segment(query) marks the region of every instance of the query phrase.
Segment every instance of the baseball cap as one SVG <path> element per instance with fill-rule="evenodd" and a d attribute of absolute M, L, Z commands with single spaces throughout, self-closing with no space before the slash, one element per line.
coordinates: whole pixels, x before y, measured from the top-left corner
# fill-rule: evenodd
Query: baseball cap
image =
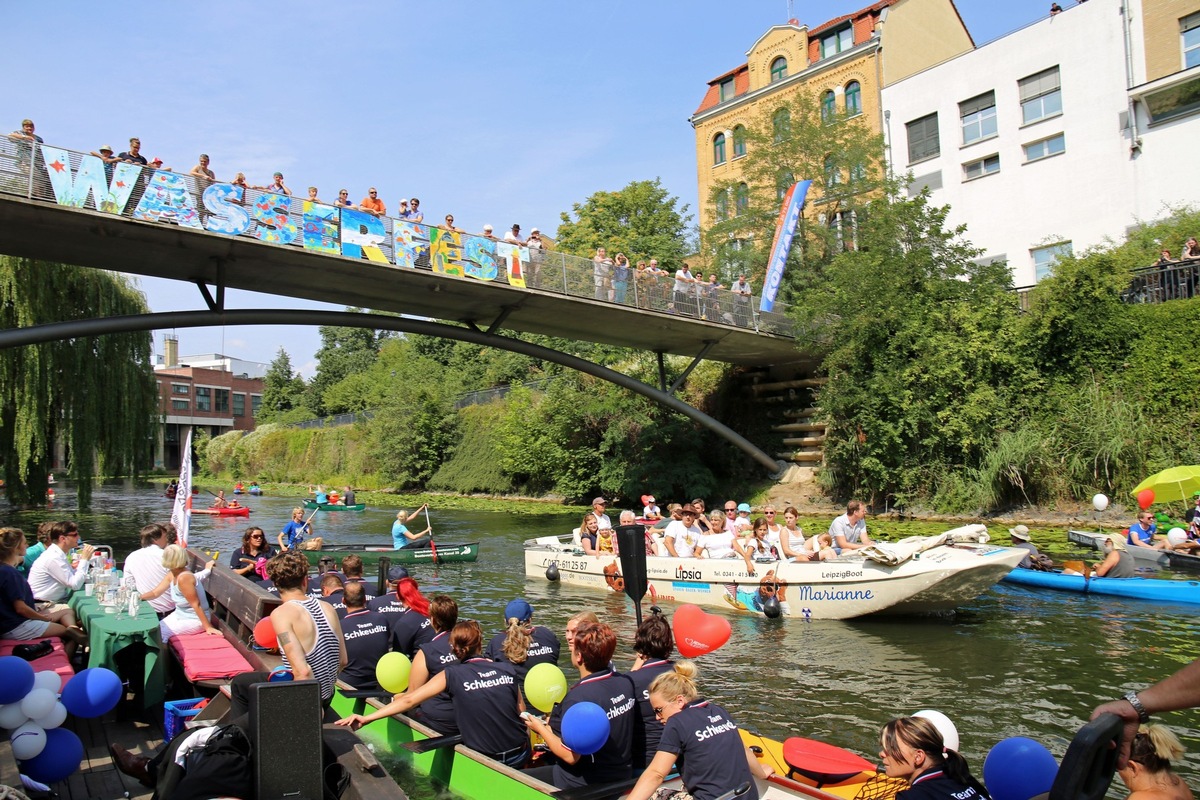
<path fill-rule="evenodd" d="M 486 224 L 482 227 L 484 231 L 492 231 L 494 227 L 490 224 Z"/>
<path fill-rule="evenodd" d="M 393 566 L 389 568 L 387 576 L 389 582 L 397 582 L 410 576 L 406 568 L 402 566 Z"/>
<path fill-rule="evenodd" d="M 531 229 L 531 233 L 540 233 L 540 229 L 536 227 L 535 227 Z"/>
<path fill-rule="evenodd" d="M 645 504 L 656 503 L 656 498 L 652 495 L 647 495 L 645 498 Z"/>
<path fill-rule="evenodd" d="M 1022 541 L 1029 542 L 1031 538 L 1028 527 L 1024 525 L 1019 525 L 1009 529 L 1010 536 L 1011 536 Z"/>
<path fill-rule="evenodd" d="M 163 160 L 159 157 L 155 157 L 150 163 L 158 164 L 162 164 Z"/>
<path fill-rule="evenodd" d="M 533 608 L 524 598 L 518 598 L 511 601 L 506 605 L 504 614 L 506 620 L 515 618 L 522 622 L 530 620 L 533 613 Z"/>
<path fill-rule="evenodd" d="M 751 512 L 751 506 L 747 503 L 742 503 L 737 506 L 737 512 Z"/>
<path fill-rule="evenodd" d="M 107 151 L 109 152 L 113 152 L 113 147 L 107 144 L 100 147 L 99 150 L 101 152 Z"/>
<path fill-rule="evenodd" d="M 597 497 L 592 500 L 592 505 L 600 504 L 607 505 L 607 501 L 602 497 Z"/>

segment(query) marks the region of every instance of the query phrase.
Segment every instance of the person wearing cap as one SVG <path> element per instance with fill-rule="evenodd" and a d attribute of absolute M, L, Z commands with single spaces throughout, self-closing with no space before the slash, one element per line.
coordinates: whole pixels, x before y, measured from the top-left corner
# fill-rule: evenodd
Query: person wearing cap
<path fill-rule="evenodd" d="M 216 182 L 215 174 L 209 167 L 210 160 L 208 155 L 202 153 L 199 156 L 197 165 L 192 168 L 189 174 L 194 177 L 212 182 Z"/>
<path fill-rule="evenodd" d="M 545 245 L 541 237 L 539 228 L 535 227 L 531 230 L 529 238 L 525 244 L 530 254 L 530 265 L 527 277 L 527 285 L 535 288 L 540 285 L 539 278 L 544 256 Z"/>
<path fill-rule="evenodd" d="M 101 159 L 104 165 L 106 180 L 111 184 L 114 168 L 114 164 L 121 160 L 114 153 L 112 146 L 107 144 L 100 147 L 98 152 L 93 150 L 90 154 Z"/>
<path fill-rule="evenodd" d="M 419 547 L 428 546 L 431 530 L 431 526 L 419 533 L 413 533 L 406 527 L 408 523 L 417 518 L 422 512 L 428 508 L 427 502 L 410 514 L 404 509 L 398 511 L 391 531 L 394 549 L 400 549 L 408 547 Z"/>
<path fill-rule="evenodd" d="M 670 555 L 679 558 L 694 558 L 696 546 L 699 542 L 701 534 L 700 528 L 696 525 L 697 511 L 691 503 L 683 505 L 680 509 L 680 519 L 671 521 L 667 526 L 664 536 L 663 543 Z"/>
<path fill-rule="evenodd" d="M 494 227 L 490 224 L 485 224 L 483 227 L 483 236 L 490 240 L 497 241 L 497 237 L 495 237 L 494 232 Z"/>
<path fill-rule="evenodd" d="M 652 495 L 643 495 L 641 499 L 644 507 L 642 514 L 643 518 L 649 520 L 657 520 L 662 518 L 661 512 L 659 508 L 656 504 L 656 498 Z"/>
<path fill-rule="evenodd" d="M 146 158 L 140 154 L 141 143 L 139 138 L 134 137 L 129 140 L 129 149 L 119 154 L 117 159 L 122 162 L 138 164 L 144 166 L 148 164 Z"/>
<path fill-rule="evenodd" d="M 866 508 L 865 504 L 858 500 L 850 500 L 847 504 L 847 509 L 846 513 L 837 517 L 831 524 L 828 532 L 833 538 L 833 546 L 839 554 L 848 550 L 853 550 L 865 548 L 874 544 L 867 533 L 865 524 Z"/>
<path fill-rule="evenodd" d="M 524 598 L 515 598 L 507 604 L 504 611 L 506 630 L 492 637 L 483 653 L 490 660 L 509 663 L 516 673 L 519 683 L 523 688 L 525 676 L 531 668 L 540 663 L 558 664 L 561 647 L 560 640 L 548 627 L 532 625 L 533 607 Z"/>
<path fill-rule="evenodd" d="M 511 244 L 520 245 L 524 245 L 525 241 L 520 238 L 520 225 L 515 223 L 511 227 L 510 231 L 505 234 L 504 241 Z"/>
<path fill-rule="evenodd" d="M 403 612 L 405 607 L 398 596 L 397 589 L 401 580 L 410 576 L 407 570 L 404 566 L 395 565 L 389 568 L 387 575 L 387 592 L 367 602 L 369 609 L 388 615 L 393 620 Z"/>
<path fill-rule="evenodd" d="M 750 516 L 752 509 L 748 503 L 743 502 L 738 504 L 736 508 L 736 517 L 731 521 L 732 529 L 736 534 L 741 535 L 744 530 L 752 528 L 752 523 Z"/>
<path fill-rule="evenodd" d="M 377 217 L 381 217 L 386 215 L 386 206 L 383 201 L 379 198 L 377 188 L 372 186 L 368 191 L 367 195 L 359 204 L 359 210 Z"/>
<path fill-rule="evenodd" d="M 612 524 L 610 519 L 606 513 L 607 501 L 602 497 L 595 497 L 592 502 L 592 509 L 600 529 L 612 529 Z"/>
<path fill-rule="evenodd" d="M 1039 555 L 1039 551 L 1031 542 L 1031 536 L 1028 527 L 1024 525 L 1018 525 L 1009 529 L 1013 548 L 1028 550 L 1028 553 L 1017 566 L 1020 568 L 1028 569 L 1032 568 L 1032 559 Z"/>
<path fill-rule="evenodd" d="M 1131 578 L 1135 576 L 1135 566 L 1133 557 L 1128 551 L 1126 543 L 1122 537 L 1116 534 L 1108 534 L 1101 547 L 1106 557 L 1095 567 L 1092 577 Z"/>
<path fill-rule="evenodd" d="M 404 200 L 401 201 L 401 217 L 409 222 L 418 223 L 423 223 L 424 215 L 420 208 L 420 200 L 414 196 L 406 205 Z"/>
<path fill-rule="evenodd" d="M 291 191 L 284 182 L 284 177 L 281 172 L 277 171 L 273 174 L 273 179 L 271 183 L 264 187 L 262 187 L 264 191 L 289 196 L 293 195 Z"/>

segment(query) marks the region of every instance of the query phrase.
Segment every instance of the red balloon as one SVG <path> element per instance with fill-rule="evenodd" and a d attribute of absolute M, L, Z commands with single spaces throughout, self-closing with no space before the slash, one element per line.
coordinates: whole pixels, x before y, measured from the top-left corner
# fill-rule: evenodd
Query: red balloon
<path fill-rule="evenodd" d="M 263 618 L 255 625 L 254 632 L 254 639 L 259 646 L 270 650 L 274 650 L 278 649 L 277 637 L 269 616 Z"/>
<path fill-rule="evenodd" d="M 1146 510 L 1154 503 L 1155 497 L 1155 492 L 1151 489 L 1145 489 L 1137 493 L 1137 501 L 1139 506 L 1142 510 Z"/>
<path fill-rule="evenodd" d="M 672 624 L 677 650 L 686 658 L 692 658 L 715 651 L 725 644 L 731 636 L 731 625 L 725 617 L 706 613 L 696 605 L 686 604 L 678 608 L 673 617 Z"/>

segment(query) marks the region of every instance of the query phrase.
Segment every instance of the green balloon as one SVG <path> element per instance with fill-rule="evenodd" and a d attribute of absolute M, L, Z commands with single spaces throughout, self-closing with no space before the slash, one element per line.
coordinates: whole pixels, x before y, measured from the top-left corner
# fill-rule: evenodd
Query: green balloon
<path fill-rule="evenodd" d="M 527 673 L 524 684 L 524 691 L 527 698 L 534 707 L 545 713 L 551 712 L 555 704 L 565 697 L 567 690 L 567 683 L 565 675 L 557 665 L 549 663 L 541 663 L 532 667 Z"/>
<path fill-rule="evenodd" d="M 404 692 L 408 687 L 411 668 L 411 662 L 405 654 L 397 652 L 389 652 L 379 659 L 376 668 L 376 677 L 380 686 L 386 691 L 394 694 Z"/>

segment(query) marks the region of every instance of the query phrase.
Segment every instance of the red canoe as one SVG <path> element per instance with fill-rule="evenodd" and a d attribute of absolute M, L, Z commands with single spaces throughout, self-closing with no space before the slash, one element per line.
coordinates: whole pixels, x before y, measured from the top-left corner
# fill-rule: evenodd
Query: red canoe
<path fill-rule="evenodd" d="M 249 516 L 251 509 L 248 507 L 240 506 L 235 508 L 205 509 L 192 509 L 191 514 L 200 514 L 220 516 Z"/>

